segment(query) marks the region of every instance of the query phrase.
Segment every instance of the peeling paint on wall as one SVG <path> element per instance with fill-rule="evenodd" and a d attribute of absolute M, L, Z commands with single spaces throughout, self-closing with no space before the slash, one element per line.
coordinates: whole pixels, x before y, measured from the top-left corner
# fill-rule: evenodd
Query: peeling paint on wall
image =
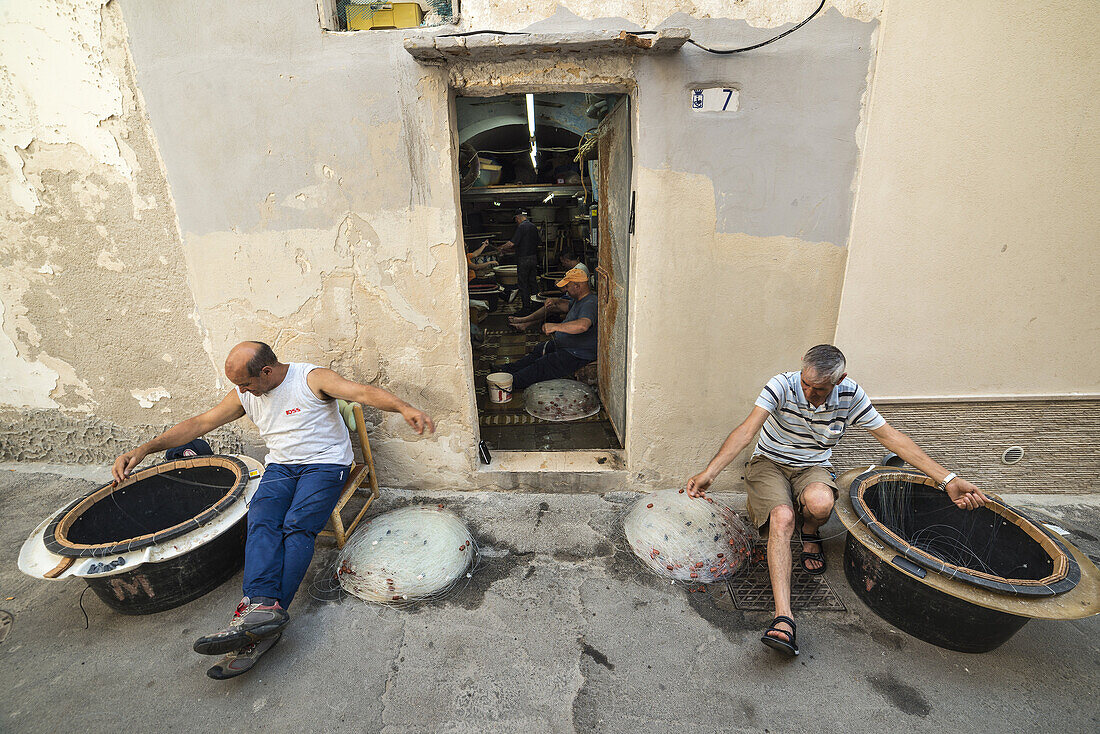
<path fill-rule="evenodd" d="M 172 397 L 171 395 L 164 387 L 155 387 L 143 390 L 131 390 L 131 396 L 138 401 L 141 408 L 152 408 L 160 399 Z"/>
<path fill-rule="evenodd" d="M 20 358 L 16 345 L 4 332 L 0 330 L 0 374 L 3 378 L 0 382 L 0 405 L 30 408 L 55 408 L 59 406 L 49 397 L 57 384 L 60 375 L 43 364 Z M 4 303 L 0 299 L 0 324 L 4 323 Z"/>
<path fill-rule="evenodd" d="M 6 170 L 0 172 L 8 182 L 7 189 L 11 202 L 29 214 L 40 204 L 35 187 L 23 172 L 24 156 L 31 143 L 73 143 L 84 149 L 91 158 L 114 169 L 125 178 L 132 173 L 112 133 L 100 123 L 122 114 L 122 97 L 117 78 L 106 63 L 99 32 L 101 8 L 110 0 L 39 2 L 35 0 L 14 0 L 0 6 L 0 95 L 6 103 L 0 106 L 0 161 Z"/>
<path fill-rule="evenodd" d="M 129 391 L 166 365 L 162 355 L 172 358 L 175 397 L 161 396 L 158 412 L 189 410 L 214 385 L 198 331 L 186 315 L 193 309 L 172 204 L 136 86 L 117 5 L 98 0 L 61 0 L 49 3 L 7 2 L 0 12 L 0 58 L 3 62 L 0 174 L 0 365 L 4 384 L 0 408 L 58 408 L 83 420 L 116 421 L 125 426 L 149 421 Z"/>
<path fill-rule="evenodd" d="M 47 461 L 61 463 L 109 465 L 116 457 L 167 428 L 172 422 L 154 423 L 143 422 L 128 426 L 86 415 L 70 415 L 57 410 L 13 410 L 0 408 L 0 425 L 10 427 L 0 433 L 0 461 Z M 234 424 L 216 430 L 205 437 L 217 453 L 243 453 L 263 456 L 262 448 L 254 438 L 241 430 L 241 426 Z M 147 420 L 150 413 L 144 412 Z"/>

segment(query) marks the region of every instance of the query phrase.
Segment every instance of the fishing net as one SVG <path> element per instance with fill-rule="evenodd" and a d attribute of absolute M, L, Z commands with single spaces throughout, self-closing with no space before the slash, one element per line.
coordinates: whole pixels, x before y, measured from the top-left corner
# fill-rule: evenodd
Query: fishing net
<path fill-rule="evenodd" d="M 446 593 L 458 580 L 466 577 L 478 554 L 472 535 L 461 519 L 437 506 L 413 506 L 387 512 L 364 523 L 338 555 L 336 575 L 343 589 L 354 596 L 370 602 L 392 604 L 436 598 Z"/>
<path fill-rule="evenodd" d="M 681 489 L 659 491 L 639 498 L 623 517 L 623 530 L 630 548 L 646 567 L 661 576 L 677 581 L 706 584 L 723 581 L 735 575 L 747 565 L 752 553 L 753 536 L 732 510 L 710 498 L 692 498 Z"/>
<path fill-rule="evenodd" d="M 556 379 L 537 383 L 527 388 L 524 392 L 525 411 L 538 419 L 558 422 L 579 420 L 597 414 L 600 409 L 597 393 L 592 387 L 575 380 L 563 379 Z"/>

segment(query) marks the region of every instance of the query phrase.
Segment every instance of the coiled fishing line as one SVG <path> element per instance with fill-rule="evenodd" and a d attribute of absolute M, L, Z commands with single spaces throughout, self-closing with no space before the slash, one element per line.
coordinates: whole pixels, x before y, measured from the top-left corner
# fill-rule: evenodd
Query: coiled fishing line
<path fill-rule="evenodd" d="M 385 513 L 365 522 L 338 555 L 335 575 L 343 589 L 354 596 L 373 603 L 394 604 L 438 598 L 447 593 L 458 581 L 471 575 L 478 558 L 478 551 L 471 533 L 463 521 L 440 506 L 410 506 Z"/>
<path fill-rule="evenodd" d="M 726 580 L 746 567 L 752 555 L 754 536 L 732 509 L 707 497 L 693 498 L 683 490 L 669 489 L 640 497 L 625 514 L 622 523 L 625 536 L 632 551 L 647 568 L 665 578 L 693 584 L 708 584 Z"/>

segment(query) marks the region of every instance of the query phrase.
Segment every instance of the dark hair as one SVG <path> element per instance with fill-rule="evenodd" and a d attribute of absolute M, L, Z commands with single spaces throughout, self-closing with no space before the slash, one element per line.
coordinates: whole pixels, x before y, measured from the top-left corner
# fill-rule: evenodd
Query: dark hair
<path fill-rule="evenodd" d="M 574 260 L 580 262 L 581 258 L 572 251 L 567 249 L 566 251 L 562 251 L 559 255 L 559 259 L 565 259 Z"/>
<path fill-rule="evenodd" d="M 249 377 L 257 377 L 265 366 L 272 366 L 278 363 L 278 359 L 272 349 L 267 343 L 253 341 L 248 343 L 255 344 L 257 348 L 255 353 L 249 360 L 246 365 Z"/>
<path fill-rule="evenodd" d="M 844 373 L 846 362 L 844 355 L 838 348 L 832 345 L 825 344 L 812 347 L 805 355 L 802 361 L 804 367 L 811 367 L 818 377 L 836 381 Z"/>

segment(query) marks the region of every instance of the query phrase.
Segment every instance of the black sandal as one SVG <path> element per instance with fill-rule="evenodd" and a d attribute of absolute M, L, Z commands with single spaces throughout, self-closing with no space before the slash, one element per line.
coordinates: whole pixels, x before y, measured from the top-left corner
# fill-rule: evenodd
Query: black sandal
<path fill-rule="evenodd" d="M 761 639 L 764 644 L 774 649 L 793 657 L 799 654 L 796 638 L 796 626 L 794 620 L 786 616 L 781 615 L 774 618 Z M 777 632 L 786 636 L 786 640 L 768 635 L 769 632 Z M 791 627 L 790 631 L 778 627 L 778 623 L 786 623 Z"/>
<path fill-rule="evenodd" d="M 802 543 L 817 543 L 821 550 L 818 552 L 808 552 L 804 550 L 801 552 L 800 564 L 803 570 L 810 575 L 820 575 L 826 572 L 826 563 L 824 555 L 824 549 L 822 540 L 818 532 L 812 534 L 800 533 Z M 818 561 L 821 565 L 817 568 L 811 568 L 807 566 L 807 560 L 813 560 Z"/>

